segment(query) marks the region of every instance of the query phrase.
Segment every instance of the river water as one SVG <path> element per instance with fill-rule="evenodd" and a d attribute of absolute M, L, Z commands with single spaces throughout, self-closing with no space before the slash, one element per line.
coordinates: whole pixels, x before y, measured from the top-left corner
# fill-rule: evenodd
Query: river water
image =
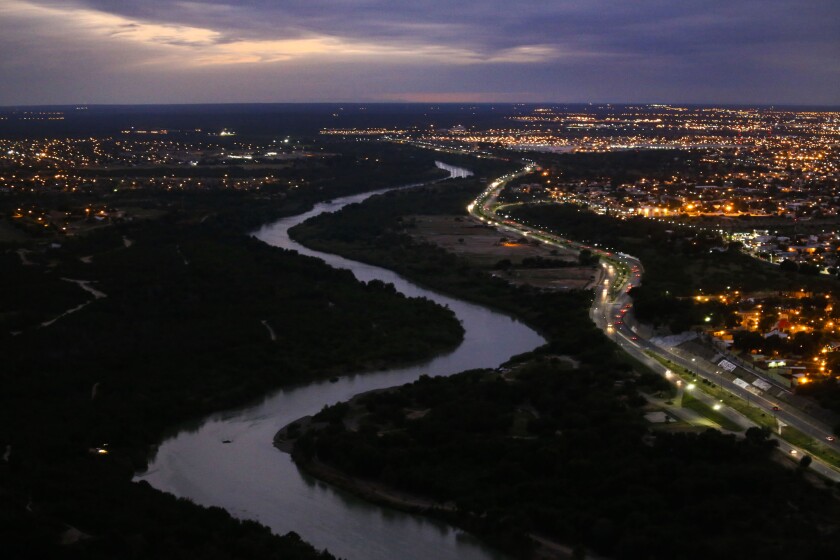
<path fill-rule="evenodd" d="M 317 214 L 334 211 L 376 193 L 366 193 L 317 204 L 311 211 L 261 227 L 254 235 L 266 243 L 323 259 L 332 266 L 349 269 L 362 281 L 377 279 L 394 284 L 397 290 L 411 296 L 422 296 L 453 309 L 465 328 L 464 342 L 454 351 L 420 365 L 341 377 L 337 382 L 321 381 L 283 389 L 248 407 L 216 414 L 193 424 L 180 427 L 173 436 L 163 441 L 147 472 L 135 477 L 148 482 L 154 487 L 203 505 L 222 507 L 238 518 L 256 520 L 280 534 L 294 531 L 317 548 L 326 548 L 336 556 L 354 560 L 427 560 L 497 560 L 505 557 L 463 532 L 439 521 L 370 504 L 300 472 L 288 456 L 272 446 L 274 434 L 287 423 L 319 411 L 324 405 L 343 401 L 361 392 L 404 384 L 416 380 L 421 374 L 448 375 L 472 368 L 496 367 L 514 355 L 528 351 L 545 342 L 535 331 L 506 315 L 423 289 L 390 271 L 308 249 L 289 239 L 288 229 Z M 470 171 L 437 163 L 454 177 L 466 177 Z"/>

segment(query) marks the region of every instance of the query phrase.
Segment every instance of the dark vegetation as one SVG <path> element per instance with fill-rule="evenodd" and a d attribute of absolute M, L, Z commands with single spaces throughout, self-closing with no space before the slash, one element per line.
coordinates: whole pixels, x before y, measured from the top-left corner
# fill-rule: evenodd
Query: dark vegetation
<path fill-rule="evenodd" d="M 672 180 L 674 176 L 692 176 L 702 183 L 706 172 L 715 173 L 714 165 L 700 162 L 701 157 L 699 152 L 676 150 L 629 150 L 601 153 L 543 154 L 529 154 L 543 171 L 525 175 L 510 182 L 505 190 L 498 196 L 501 203 L 527 202 L 545 200 L 544 188 L 549 187 L 553 188 L 566 183 L 585 185 L 591 183 L 615 188 L 614 195 L 618 197 L 624 196 L 624 185 L 631 185 L 638 181 L 647 181 L 651 179 Z M 523 185 L 543 187 L 535 189 L 519 189 Z"/>
<path fill-rule="evenodd" d="M 473 371 L 446 378 L 425 378 L 391 392 L 365 396 L 358 431 L 348 431 L 340 420 L 347 411 L 337 410 L 326 430 L 306 433 L 296 447 L 302 461 L 315 457 L 349 473 L 457 506 L 451 518 L 502 547 L 526 556 L 532 551 L 527 535 L 538 534 L 615 558 L 786 558 L 822 558 L 840 545 L 836 517 L 840 509 L 834 499 L 810 486 L 795 470 L 784 469 L 768 459 L 776 445 L 758 428 L 751 429 L 742 441 L 711 429 L 701 433 L 658 432 L 651 439 L 638 411 L 637 380 L 614 368 L 583 366 L 575 371 L 548 359 L 527 364 L 504 377 L 493 371 Z M 422 418 L 407 420 L 409 410 L 428 410 Z"/>
<path fill-rule="evenodd" d="M 376 264 L 404 274 L 427 286 L 518 315 L 540 330 L 553 342 L 544 351 L 563 353 L 586 345 L 594 360 L 608 359 L 613 353 L 612 346 L 603 335 L 588 319 L 588 306 L 592 296 L 590 292 L 545 292 L 526 286 L 514 287 L 503 280 L 489 276 L 486 271 L 470 266 L 467 261 L 432 244 L 417 242 L 407 233 L 412 227 L 411 215 L 430 214 L 459 214 L 484 186 L 474 179 L 463 179 L 412 190 L 387 193 L 370 199 L 363 203 L 346 207 L 339 213 L 321 215 L 292 229 L 292 235 L 308 246 L 324 249 L 355 259 Z"/>
<path fill-rule="evenodd" d="M 711 429 L 701 433 L 650 432 L 638 409 L 645 403 L 639 392 L 662 391 L 664 381 L 623 355 L 593 326 L 587 315 L 591 295 L 580 292 L 552 293 L 508 285 L 435 246 L 413 241 L 404 231 L 411 228 L 411 214 L 460 212 L 481 186 L 462 181 L 409 192 L 391 193 L 302 224 L 293 233 L 305 242 L 394 269 L 432 287 L 510 311 L 542 330 L 549 343 L 535 352 L 516 357 L 504 371 L 469 371 L 449 378 L 425 378 L 395 390 L 362 396 L 360 411 L 344 403 L 324 410 L 318 418 L 328 424 L 321 431 L 306 431 L 295 449 L 302 466 L 316 459 L 354 475 L 456 506 L 435 512 L 478 533 L 499 546 L 527 557 L 534 550 L 528 535 L 537 534 L 616 558 L 824 558 L 840 546 L 839 508 L 834 498 L 803 481 L 801 470 L 786 469 L 769 459 L 775 445 L 758 428 L 748 431 L 743 441 Z M 581 228 L 611 236 L 614 232 L 580 219 Z M 571 354 L 581 365 L 574 369 L 554 355 Z M 343 421 L 350 415 L 360 415 L 357 429 L 349 430 Z M 720 255 L 746 267 L 737 255 Z M 676 282 L 671 275 L 659 282 Z"/>
<path fill-rule="evenodd" d="M 334 270 L 317 260 L 265 245 L 247 234 L 263 220 L 300 211 L 315 200 L 428 177 L 432 161 L 416 151 L 421 165 L 389 166 L 366 183 L 362 171 L 343 186 L 337 176 L 316 193 L 286 192 L 258 197 L 254 193 L 218 192 L 158 194 L 130 193 L 113 203 L 145 204 L 162 211 L 162 218 L 114 225 L 74 238 L 61 238 L 57 247 L 29 244 L 31 265 L 25 267 L 11 245 L 0 256 L 0 355 L 4 356 L 0 373 L 0 456 L 9 450 L 8 459 L 0 461 L 0 534 L 5 558 L 64 557 L 105 558 L 327 558 L 292 534 L 281 538 L 256 523 L 236 521 L 222 510 L 202 508 L 130 481 L 167 428 L 189 419 L 250 401 L 281 385 L 425 358 L 458 344 L 463 330 L 451 312 L 428 301 L 407 299 L 379 281 L 360 285 L 349 272 Z M 60 536 L 72 526 L 90 537 L 61 546 Z M 98 299 L 64 278 L 93 281 L 89 286 L 107 295 Z M 88 301 L 87 306 L 41 329 L 38 325 Z M 277 335 L 274 342 L 262 321 L 266 321 Z M 36 199 L 55 201 L 60 195 L 50 194 Z M 107 444 L 108 455 L 91 452 Z M 371 155 L 383 152 L 371 144 Z"/>
<path fill-rule="evenodd" d="M 45 400 L 45 389 L 60 400 L 54 407 L 83 411 L 95 383 L 99 384 L 90 419 L 79 427 L 78 438 L 132 448 L 153 443 L 162 429 L 174 421 L 224 408 L 283 384 L 308 379 L 315 375 L 330 376 L 395 362 L 410 362 L 457 344 L 463 331 L 451 313 L 426 300 L 410 300 L 378 281 L 359 285 L 348 271 L 335 270 L 317 260 L 270 247 L 247 236 L 226 235 L 200 226 L 186 227 L 153 223 L 137 227 L 113 228 L 66 245 L 53 256 L 60 262 L 49 275 L 60 283 L 60 278 L 97 278 L 96 287 L 108 296 L 94 301 L 84 311 L 68 315 L 46 328 L 17 326 L 22 334 L 0 338 L 6 367 L 7 398 L 21 399 L 19 408 L 7 403 L 4 412 L 15 418 L 39 417 L 39 407 L 29 406 L 37 399 Z M 109 236 L 113 250 L 97 253 L 89 265 L 74 257 L 91 253 L 89 243 L 100 244 Z M 123 233 L 135 241 L 131 248 L 121 248 Z M 76 286 L 78 303 L 93 299 Z M 275 342 L 261 321 L 266 321 L 277 335 Z M 65 432 L 63 445 L 72 437 Z M 43 441 L 35 449 L 45 450 Z"/>
<path fill-rule="evenodd" d="M 108 175 L 98 175 L 97 183 L 73 194 L 44 190 L 23 196 L 0 196 L 0 211 L 7 217 L 15 207 L 33 207 L 65 211 L 77 211 L 91 205 L 164 211 L 179 215 L 181 221 L 218 220 L 221 226 L 244 232 L 280 217 L 297 214 L 309 209 L 315 202 L 393 186 L 443 178 L 448 174 L 435 166 L 435 157 L 428 152 L 409 147 L 371 142 L 333 142 L 305 146 L 314 152 L 323 150 L 325 156 L 289 160 L 287 168 L 270 170 L 272 178 L 262 183 L 259 188 L 245 191 L 222 187 L 217 175 L 242 170 L 242 176 L 266 177 L 266 169 L 246 171 L 227 166 L 217 168 L 209 167 L 153 168 L 104 170 Z M 154 180 L 177 172 L 178 176 L 203 180 L 203 186 L 172 190 Z M 36 238 L 61 240 L 61 236 L 52 228 L 27 228 L 19 221 L 10 222 Z M 126 188 L 135 178 L 140 187 Z"/>
<path fill-rule="evenodd" d="M 836 412 L 840 412 L 840 383 L 833 379 L 828 378 L 824 380 L 817 380 L 797 387 L 797 394 L 813 397 L 822 407 Z M 840 436 L 840 423 L 832 429 L 836 435 Z"/>
<path fill-rule="evenodd" d="M 698 152 L 675 150 L 628 150 L 602 153 L 578 153 L 555 156 L 539 157 L 540 163 L 551 171 L 551 175 L 566 181 L 581 180 L 598 180 L 605 181 L 616 187 L 625 184 L 632 184 L 641 179 L 647 180 L 653 177 L 665 179 L 675 175 L 697 174 L 701 178 L 703 172 L 708 172 L 707 165 L 701 163 L 702 155 Z"/>

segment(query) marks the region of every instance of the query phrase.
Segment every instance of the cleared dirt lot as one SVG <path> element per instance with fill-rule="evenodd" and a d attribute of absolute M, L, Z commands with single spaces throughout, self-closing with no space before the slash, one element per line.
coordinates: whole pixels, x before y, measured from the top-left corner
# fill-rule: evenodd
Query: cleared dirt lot
<path fill-rule="evenodd" d="M 523 259 L 538 257 L 563 260 L 576 264 L 578 256 L 576 252 L 562 249 L 552 250 L 541 243 L 517 235 L 501 233 L 491 227 L 460 216 L 413 216 L 404 221 L 414 225 L 406 230 L 414 237 L 434 244 L 465 258 L 475 265 L 491 269 L 494 275 L 517 284 L 527 284 L 546 289 L 582 289 L 592 287 L 599 277 L 599 267 L 589 267 L 573 266 L 558 268 L 518 268 Z M 515 267 L 508 270 L 492 270 L 498 262 L 506 259 Z"/>

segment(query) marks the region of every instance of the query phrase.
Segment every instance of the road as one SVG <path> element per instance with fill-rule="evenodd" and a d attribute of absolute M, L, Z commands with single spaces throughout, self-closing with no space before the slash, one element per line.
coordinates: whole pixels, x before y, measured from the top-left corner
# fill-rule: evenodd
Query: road
<path fill-rule="evenodd" d="M 593 322 L 630 355 L 664 376 L 680 390 L 692 390 L 694 397 L 710 406 L 744 429 L 758 425 L 746 417 L 695 387 L 685 386 L 683 381 L 660 362 L 650 357 L 649 353 L 654 353 L 681 366 L 698 377 L 723 388 L 732 395 L 744 400 L 776 418 L 782 431 L 784 425 L 791 426 L 815 439 L 815 441 L 840 452 L 840 442 L 827 440 L 832 434 L 831 428 L 800 410 L 786 406 L 782 408 L 779 402 L 761 393 L 756 394 L 741 387 L 723 376 L 720 367 L 674 348 L 659 346 L 642 336 L 641 330 L 629 325 L 627 319 L 632 318 L 632 300 L 628 293 L 630 289 L 641 284 L 643 271 L 642 263 L 632 256 L 563 238 L 546 231 L 497 215 L 499 209 L 498 196 L 508 182 L 536 170 L 536 165 L 528 162 L 520 171 L 502 176 L 491 183 L 467 208 L 471 216 L 498 229 L 538 240 L 549 245 L 574 250 L 588 249 L 602 258 L 603 272 L 590 313 Z M 670 413 L 684 421 L 699 425 L 710 425 L 710 421 L 692 411 L 657 402 Z M 812 457 L 811 469 L 832 480 L 840 482 L 840 471 L 816 457 Z M 774 435 L 782 452 L 799 457 L 809 453 Z"/>

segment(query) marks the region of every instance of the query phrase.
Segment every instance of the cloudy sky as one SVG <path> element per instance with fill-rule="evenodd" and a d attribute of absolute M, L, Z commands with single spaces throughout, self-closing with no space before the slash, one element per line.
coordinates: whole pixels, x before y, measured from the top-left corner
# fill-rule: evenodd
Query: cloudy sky
<path fill-rule="evenodd" d="M 635 102 L 840 104 L 840 0 L 237 0 L 0 0 L 0 105 L 30 104 L 339 101 Z"/>

